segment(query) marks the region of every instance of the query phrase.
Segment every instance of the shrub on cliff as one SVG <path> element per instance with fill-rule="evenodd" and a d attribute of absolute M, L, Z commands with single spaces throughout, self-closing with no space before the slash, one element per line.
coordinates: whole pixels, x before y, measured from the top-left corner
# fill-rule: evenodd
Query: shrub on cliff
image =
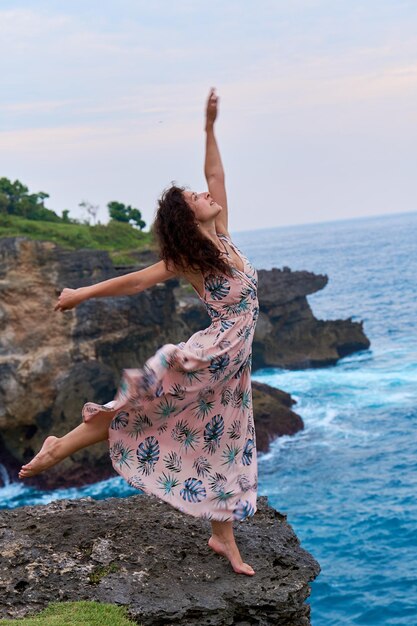
<path fill-rule="evenodd" d="M 13 182 L 5 177 L 0 178 L 0 213 L 24 217 L 28 219 L 42 221 L 60 222 L 63 220 L 53 211 L 44 207 L 44 200 L 50 196 L 46 192 L 29 193 L 28 187 L 23 184 L 17 179 Z"/>

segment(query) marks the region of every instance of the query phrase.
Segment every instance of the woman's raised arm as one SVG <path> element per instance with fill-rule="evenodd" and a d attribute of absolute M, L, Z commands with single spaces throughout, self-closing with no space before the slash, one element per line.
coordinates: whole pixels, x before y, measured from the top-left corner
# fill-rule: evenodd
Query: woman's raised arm
<path fill-rule="evenodd" d="M 217 232 L 228 234 L 228 214 L 227 199 L 225 185 L 225 175 L 214 131 L 214 125 L 218 111 L 218 98 L 213 87 L 209 94 L 206 107 L 206 122 L 205 126 L 206 138 L 206 145 L 204 171 L 208 186 L 209 191 L 212 197 L 223 209 L 220 214 L 216 217 L 215 223 Z"/>
<path fill-rule="evenodd" d="M 82 302 L 91 298 L 130 295 L 140 292 L 170 278 L 174 278 L 177 274 L 167 268 L 165 262 L 162 260 L 146 268 L 88 286 L 75 289 L 65 288 L 60 295 L 54 309 L 62 311 L 72 309 Z"/>

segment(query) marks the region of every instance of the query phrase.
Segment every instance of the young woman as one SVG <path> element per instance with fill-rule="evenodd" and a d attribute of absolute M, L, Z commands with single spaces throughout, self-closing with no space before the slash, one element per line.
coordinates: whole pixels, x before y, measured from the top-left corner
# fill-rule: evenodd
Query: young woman
<path fill-rule="evenodd" d="M 135 294 L 175 276 L 181 276 L 190 282 L 206 307 L 211 320 L 210 326 L 178 344 L 166 344 L 147 360 L 142 369 L 124 369 L 115 398 L 103 406 L 87 401 L 82 410 L 83 423 L 61 438 L 48 436 L 36 457 L 20 469 L 19 478 L 25 478 L 40 473 L 80 449 L 108 439 L 113 467 L 132 486 L 160 498 L 185 513 L 211 521 L 212 533 L 208 543 L 213 550 L 228 558 L 235 572 L 250 575 L 255 573 L 250 565 L 243 562 L 234 538 L 233 522 L 244 520 L 256 512 L 257 478 L 256 442 L 252 406 L 251 379 L 251 350 L 254 331 L 259 312 L 257 294 L 257 271 L 232 242 L 229 234 L 224 172 L 214 132 L 219 100 L 212 88 L 207 101 L 205 170 L 208 192 L 197 193 L 174 185 L 161 195 L 153 227 L 159 244 L 161 260 L 150 267 L 86 287 L 63 290 L 54 308 L 58 311 L 70 310 L 87 299 Z"/>

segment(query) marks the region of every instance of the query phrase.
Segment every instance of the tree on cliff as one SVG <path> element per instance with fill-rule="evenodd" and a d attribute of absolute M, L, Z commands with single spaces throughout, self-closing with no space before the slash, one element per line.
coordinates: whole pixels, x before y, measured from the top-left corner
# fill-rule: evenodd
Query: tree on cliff
<path fill-rule="evenodd" d="M 78 205 L 81 207 L 85 210 L 88 216 L 87 221 L 88 225 L 90 223 L 89 222 L 90 217 L 93 221 L 93 226 L 96 222 L 97 216 L 99 209 L 99 205 L 94 205 L 91 203 L 85 200 L 84 200 Z"/>
<path fill-rule="evenodd" d="M 44 202 L 50 195 L 44 192 L 30 193 L 27 187 L 18 180 L 12 181 L 3 176 L 0 180 L 0 212 L 23 217 L 35 220 L 59 222 L 62 220 L 55 212 L 45 207 Z"/>
<path fill-rule="evenodd" d="M 141 231 L 147 225 L 142 219 L 141 213 L 137 208 L 133 208 L 129 205 L 127 206 L 122 203 L 115 201 L 110 201 L 107 205 L 109 212 L 110 218 L 115 221 L 129 223 L 133 222 L 133 225 L 138 227 Z"/>

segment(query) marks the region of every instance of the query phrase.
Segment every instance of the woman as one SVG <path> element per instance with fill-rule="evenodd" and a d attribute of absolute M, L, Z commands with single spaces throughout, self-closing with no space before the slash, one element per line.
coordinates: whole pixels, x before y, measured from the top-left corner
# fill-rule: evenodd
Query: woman
<path fill-rule="evenodd" d="M 180 344 L 165 344 L 147 361 L 142 369 L 125 369 L 115 398 L 104 406 L 87 401 L 82 410 L 83 423 L 61 438 L 49 436 L 36 456 L 20 470 L 19 477 L 25 478 L 41 472 L 82 448 L 108 439 L 113 467 L 134 487 L 157 496 L 183 512 L 212 521 L 212 534 L 207 543 L 213 550 L 228 558 L 235 572 L 250 575 L 255 573 L 251 566 L 243 562 L 234 538 L 233 521 L 241 521 L 256 512 L 257 476 L 256 440 L 253 418 L 250 374 L 252 340 L 259 311 L 257 296 L 257 271 L 231 241 L 228 231 L 227 203 L 222 164 L 214 132 L 218 100 L 213 88 L 207 99 L 205 171 L 209 192 L 197 193 L 175 186 L 164 192 L 159 201 L 154 228 L 159 243 L 161 260 L 150 267 L 86 287 L 63 290 L 54 308 L 58 311 L 70 310 L 86 299 L 134 294 L 175 276 L 181 276 L 190 282 L 207 308 L 212 324 Z"/>

